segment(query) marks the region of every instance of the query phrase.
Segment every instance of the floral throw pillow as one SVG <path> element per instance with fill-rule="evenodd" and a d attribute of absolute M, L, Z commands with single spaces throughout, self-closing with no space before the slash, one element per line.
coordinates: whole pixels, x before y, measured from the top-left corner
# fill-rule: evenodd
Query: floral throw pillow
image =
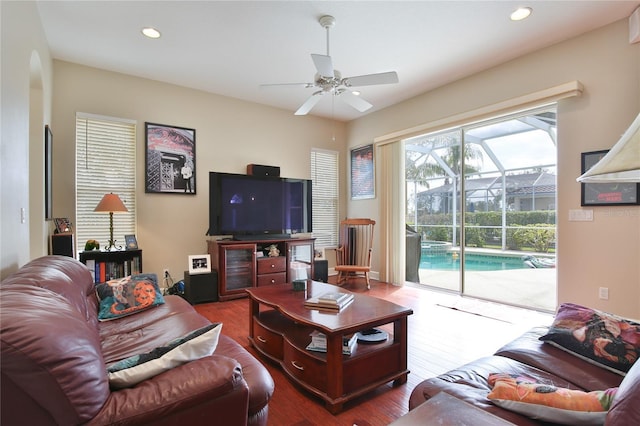
<path fill-rule="evenodd" d="M 487 398 L 500 407 L 540 420 L 555 423 L 571 425 L 602 425 L 618 388 L 611 388 L 606 390 L 589 392 L 557 387 L 549 384 L 539 383 L 530 378 L 498 373 L 489 375 L 489 385 L 493 387 Z"/>
<path fill-rule="evenodd" d="M 539 339 L 619 374 L 624 375 L 638 358 L 640 354 L 640 324 L 614 315 L 571 303 L 565 303 L 560 306 L 553 322 L 548 332 Z"/>
<path fill-rule="evenodd" d="M 165 303 L 162 295 L 157 283 L 157 276 L 154 274 L 138 274 L 108 281 L 97 285 L 96 288 L 97 297 L 100 302 L 99 306 L 98 319 L 100 321 L 112 320 L 136 313 L 154 306 Z"/>

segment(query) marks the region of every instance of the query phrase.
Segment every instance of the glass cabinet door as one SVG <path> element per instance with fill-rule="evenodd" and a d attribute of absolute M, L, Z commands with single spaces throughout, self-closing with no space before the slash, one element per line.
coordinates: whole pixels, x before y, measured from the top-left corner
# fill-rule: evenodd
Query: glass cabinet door
<path fill-rule="evenodd" d="M 287 280 L 290 282 L 297 279 L 313 279 L 314 244 L 313 240 L 304 240 L 302 241 L 291 241 L 287 242 L 287 263 L 288 267 L 287 276 Z"/>
<path fill-rule="evenodd" d="M 254 286 L 255 274 L 255 244 L 239 244 L 237 245 L 224 246 L 223 251 L 225 276 L 223 292 L 227 293 L 236 291 L 240 291 Z"/>

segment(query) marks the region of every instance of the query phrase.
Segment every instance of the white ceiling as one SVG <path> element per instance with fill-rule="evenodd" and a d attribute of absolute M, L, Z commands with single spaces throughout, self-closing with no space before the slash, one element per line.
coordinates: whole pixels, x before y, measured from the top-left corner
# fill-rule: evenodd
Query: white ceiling
<path fill-rule="evenodd" d="M 326 54 L 326 33 L 317 20 L 328 13 L 337 21 L 330 34 L 330 52 L 334 66 L 345 76 L 355 76 L 396 70 L 399 77 L 399 84 L 361 87 L 362 98 L 375 105 L 365 113 L 358 112 L 338 99 L 333 103 L 330 96 L 322 98 L 310 114 L 347 121 L 394 104 L 461 78 L 627 17 L 640 5 L 640 1 L 504 1 L 151 1 L 37 1 L 43 25 L 53 58 L 170 83 L 289 110 L 292 114 L 315 90 L 299 86 L 259 87 L 266 83 L 304 83 L 313 81 L 315 70 L 310 53 Z M 532 16 L 521 22 L 511 22 L 508 15 L 522 4 L 533 8 Z M 161 30 L 162 37 L 156 40 L 146 39 L 139 31 L 147 25 Z"/>

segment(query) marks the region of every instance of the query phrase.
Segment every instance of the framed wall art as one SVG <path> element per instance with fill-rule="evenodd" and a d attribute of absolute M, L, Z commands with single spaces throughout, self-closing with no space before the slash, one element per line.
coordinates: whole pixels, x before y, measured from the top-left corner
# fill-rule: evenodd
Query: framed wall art
<path fill-rule="evenodd" d="M 54 232 L 54 233 L 58 234 L 59 233 L 68 233 L 72 232 L 72 226 L 70 220 L 67 218 L 53 218 L 55 227 Z"/>
<path fill-rule="evenodd" d="M 45 125 L 44 134 L 44 192 L 45 200 L 44 198 L 45 220 L 53 219 L 52 196 L 52 156 L 53 158 L 52 143 L 53 137 L 51 129 L 49 125 Z"/>
<path fill-rule="evenodd" d="M 636 183 L 581 183 L 581 206 L 602 206 L 625 205 L 640 205 L 640 184 Z M 586 152 L 581 154 L 581 172 L 585 173 L 607 154 L 608 150 L 602 150 L 600 151 Z"/>
<path fill-rule="evenodd" d="M 375 174 L 374 149 L 372 144 L 352 149 L 350 157 L 351 179 L 351 199 L 355 200 L 362 199 L 368 199 L 375 198 Z"/>
<path fill-rule="evenodd" d="M 196 133 L 195 129 L 151 123 L 147 122 L 145 126 L 146 160 L 145 181 L 145 193 L 171 193 L 196 195 Z"/>
<path fill-rule="evenodd" d="M 203 274 L 211 272 L 211 259 L 209 254 L 204 254 L 200 255 L 189 255 L 189 274 L 193 275 L 198 274 Z"/>

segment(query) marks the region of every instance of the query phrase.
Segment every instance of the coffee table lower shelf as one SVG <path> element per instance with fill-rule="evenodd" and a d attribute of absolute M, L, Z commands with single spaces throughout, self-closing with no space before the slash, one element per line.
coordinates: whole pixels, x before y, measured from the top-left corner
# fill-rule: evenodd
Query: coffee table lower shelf
<path fill-rule="evenodd" d="M 341 411 L 344 403 L 368 392 L 390 381 L 394 381 L 394 386 L 406 383 L 409 371 L 406 367 L 406 342 L 395 338 L 391 331 L 386 342 L 374 344 L 358 343 L 350 355 L 339 355 L 335 361 L 326 353 L 310 351 L 305 349 L 311 340 L 310 334 L 315 328 L 310 325 L 299 324 L 285 317 L 275 310 L 258 310 L 252 314 L 252 334 L 249 339 L 254 348 L 264 356 L 279 364 L 289 379 L 311 393 L 324 400 L 327 410 L 335 414 Z M 407 320 L 405 316 L 403 320 L 394 321 L 394 330 L 402 330 L 400 322 Z M 342 336 L 338 336 L 337 342 L 341 342 Z"/>

